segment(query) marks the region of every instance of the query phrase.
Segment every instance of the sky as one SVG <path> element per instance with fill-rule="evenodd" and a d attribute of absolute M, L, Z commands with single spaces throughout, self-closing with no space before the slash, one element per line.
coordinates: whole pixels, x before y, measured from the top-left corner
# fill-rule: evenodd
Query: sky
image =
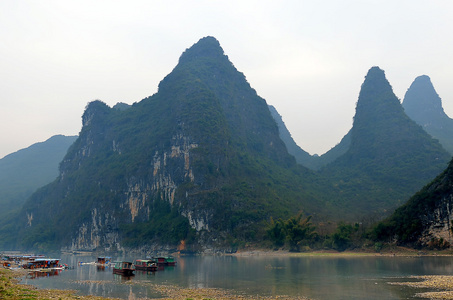
<path fill-rule="evenodd" d="M 245 75 L 248 81 L 258 94 L 277 109 L 297 144 L 311 154 L 322 154 L 336 145 L 351 127 L 360 88 L 366 74 L 371 67 L 378 66 L 383 69 L 396 95 L 401 101 L 410 85 L 417 76 L 428 75 L 441 99 L 445 112 L 453 118 L 453 0 L 358 0 L 230 1 L 179 1 L 173 0 L 129 1 L 1 0 L 0 5 L 0 157 L 45 140 L 56 134 L 77 135 L 81 129 L 81 117 L 87 104 L 97 98 L 112 106 L 118 102 L 134 103 L 157 92 L 158 83 L 175 67 L 182 52 L 204 36 L 214 36 L 237 69 Z"/>

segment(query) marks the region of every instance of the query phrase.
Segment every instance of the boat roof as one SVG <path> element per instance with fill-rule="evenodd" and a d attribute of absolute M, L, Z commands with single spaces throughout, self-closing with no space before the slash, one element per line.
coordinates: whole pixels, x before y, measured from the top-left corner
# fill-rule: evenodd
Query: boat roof
<path fill-rule="evenodd" d="M 33 260 L 36 262 L 49 261 L 59 261 L 60 259 L 44 258 L 41 258 Z"/>

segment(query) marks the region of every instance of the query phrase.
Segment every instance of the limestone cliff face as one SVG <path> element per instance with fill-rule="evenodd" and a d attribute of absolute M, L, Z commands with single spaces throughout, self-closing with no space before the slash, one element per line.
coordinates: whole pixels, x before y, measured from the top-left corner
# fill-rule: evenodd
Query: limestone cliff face
<path fill-rule="evenodd" d="M 379 224 L 375 230 L 378 238 L 404 245 L 438 248 L 452 247 L 453 243 L 453 159 L 446 170 L 436 177 L 433 181 L 418 192 L 404 205 L 396 210 L 390 217 Z"/>
<path fill-rule="evenodd" d="M 435 209 L 432 214 L 422 219 L 427 226 L 419 240 L 421 244 L 425 245 L 429 245 L 434 239 L 442 240 L 448 243 L 453 246 L 452 227 L 453 213 L 452 209 L 453 199 L 453 193 L 441 200 L 440 206 Z"/>
<path fill-rule="evenodd" d="M 443 246 L 438 244 L 440 243 L 445 245 L 453 245 L 453 182 L 451 176 L 449 179 L 449 172 L 447 171 L 433 183 L 429 188 L 429 197 L 433 198 L 434 205 L 430 210 L 426 210 L 424 214 L 419 217 L 422 225 L 423 230 L 418 239 L 418 241 L 421 245 L 428 246 Z"/>
<path fill-rule="evenodd" d="M 191 150 L 197 148 L 197 144 L 188 137 L 178 134 L 171 139 L 172 143 L 166 151 L 155 151 L 145 177 L 132 176 L 127 178 L 124 189 L 116 189 L 113 194 L 118 201 L 110 203 L 108 210 L 105 202 L 97 202 L 90 211 L 92 217 L 77 225 L 70 247 L 65 247 L 69 250 L 89 250 L 96 249 L 115 250 L 122 249 L 121 240 L 119 233 L 119 223 L 145 222 L 152 218 L 153 210 L 152 206 L 157 196 L 161 201 L 168 201 L 171 206 L 182 204 L 175 202 L 176 189 L 183 182 L 191 182 L 195 180 L 193 169 L 191 165 Z M 187 217 L 191 226 L 196 230 L 209 230 L 210 217 L 203 213 L 199 213 L 186 208 L 180 213 Z M 91 146 L 95 144 L 88 137 L 85 141 L 86 146 L 81 147 L 76 156 L 81 159 L 89 155 Z M 118 146 L 113 146 L 112 151 L 122 154 L 118 150 Z"/>
<path fill-rule="evenodd" d="M 18 243 L 22 248 L 49 247 L 60 247 L 73 250 L 117 250 L 126 247 L 144 247 L 151 244 L 163 247 L 188 247 L 205 249 L 210 245 L 222 247 L 234 239 L 254 236 L 260 223 L 274 213 L 297 213 L 308 198 L 307 186 L 313 185 L 313 180 L 293 180 L 309 171 L 298 168 L 296 176 L 291 168 L 296 166 L 294 158 L 289 155 L 278 134 L 278 128 L 269 111 L 267 104 L 250 86 L 243 75 L 235 69 L 215 39 L 208 36 L 184 52 L 174 70 L 160 82 L 158 92 L 130 106 L 110 107 L 98 100 L 88 104 L 82 117 L 82 130 L 60 165 L 60 174 L 58 180 L 35 193 L 20 213 Z M 290 183 L 284 186 L 271 184 L 276 180 Z"/>

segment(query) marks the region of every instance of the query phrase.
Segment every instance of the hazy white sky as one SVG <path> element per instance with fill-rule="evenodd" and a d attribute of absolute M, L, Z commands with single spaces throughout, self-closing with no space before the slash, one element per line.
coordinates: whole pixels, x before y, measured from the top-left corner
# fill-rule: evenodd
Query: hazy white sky
<path fill-rule="evenodd" d="M 376 65 L 384 70 L 397 96 L 401 99 L 414 79 L 423 74 L 430 76 L 448 115 L 453 117 L 453 0 L 363 0 L 225 1 L 149 1 L 41 0 L 37 1 L 1 0 L 0 8 L 0 157 L 46 139 L 56 134 L 77 135 L 81 128 L 81 116 L 87 103 L 98 98 L 111 106 L 120 101 L 131 104 L 155 93 L 159 82 L 174 68 L 182 52 L 207 35 L 216 37 L 236 68 L 244 73 L 252 87 L 270 104 L 276 107 L 299 146 L 310 153 L 322 154 L 338 143 L 351 126 L 360 87 L 369 68 Z"/>

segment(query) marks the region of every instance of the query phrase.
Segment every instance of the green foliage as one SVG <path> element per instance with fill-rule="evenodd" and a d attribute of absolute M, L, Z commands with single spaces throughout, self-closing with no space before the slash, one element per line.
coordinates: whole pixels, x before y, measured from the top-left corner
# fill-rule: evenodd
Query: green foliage
<path fill-rule="evenodd" d="M 100 100 L 88 104 L 83 117 L 83 129 L 61 165 L 62 175 L 59 180 L 36 193 L 21 213 L 17 223 L 27 224 L 27 216 L 33 212 L 32 228 L 21 226 L 19 242 L 23 247 L 34 247 L 53 242 L 55 247 L 70 243 L 81 224 L 91 224 L 94 217 L 106 212 L 117 221 L 121 236 L 129 246 L 158 240 L 163 243 L 177 243 L 194 238 L 187 219 L 181 215 L 181 211 L 206 212 L 210 217 L 209 230 L 224 233 L 239 245 L 244 241 L 256 240 L 263 236 L 262 223 L 271 216 L 279 217 L 293 213 L 303 208 L 314 211 L 317 204 L 320 185 L 315 175 L 296 165 L 278 136 L 278 129 L 270 114 L 266 104 L 249 85 L 242 74 L 238 72 L 212 39 L 208 38 L 199 42 L 205 43 L 203 49 L 196 47 L 185 52 L 174 70 L 160 84 L 158 93 L 128 107 L 111 109 Z M 133 221 L 125 203 L 133 196 L 136 186 L 140 188 L 141 209 Z M 160 198 L 155 186 L 177 188 L 170 208 L 161 206 L 158 201 L 170 202 L 169 196 Z M 48 235 L 45 228 L 52 228 L 54 235 Z"/>
<path fill-rule="evenodd" d="M 128 107 L 123 105 L 111 108 L 101 101 L 94 101 L 88 105 L 83 116 L 83 127 L 79 137 L 68 152 L 60 167 L 61 175 L 58 180 L 36 192 L 19 213 L 15 225 L 19 247 L 40 249 L 70 245 L 81 226 L 108 222 L 104 232 L 118 232 L 126 245 L 137 246 L 153 242 L 177 245 L 182 239 L 189 243 L 204 234 L 218 237 L 234 247 L 244 246 L 246 241 L 257 242 L 265 236 L 264 220 L 273 220 L 267 233 L 277 248 L 286 245 L 291 251 L 299 251 L 317 239 L 311 218 L 294 217 L 282 220 L 302 210 L 322 219 L 341 215 L 351 219 L 360 213 L 386 209 L 405 199 L 411 189 L 424 180 L 442 164 L 443 156 L 429 139 L 424 139 L 421 147 L 414 132 L 403 118 L 389 86 L 382 86 L 382 80 L 364 84 L 360 97 L 371 96 L 372 106 L 359 100 L 354 127 L 347 141 L 352 146 L 339 162 L 317 174 L 296 164 L 279 137 L 278 128 L 265 102 L 250 86 L 243 75 L 234 68 L 215 39 L 207 37 L 182 54 L 178 65 L 159 85 L 158 93 Z M 353 246 L 358 233 L 352 225 L 341 224 L 329 240 L 330 246 L 340 250 Z M 185 216 L 190 212 L 208 223 L 209 232 L 195 233 Z M 428 156 L 416 155 L 402 146 L 426 152 Z M 379 114 L 387 116 L 380 121 Z"/>
<path fill-rule="evenodd" d="M 336 232 L 333 233 L 330 239 L 331 239 L 332 243 L 332 248 L 339 251 L 343 251 L 353 246 L 353 235 L 357 232 L 359 228 L 359 224 L 356 223 L 354 226 L 350 224 L 347 224 L 343 222 L 340 222 L 337 227 Z"/>
<path fill-rule="evenodd" d="M 296 216 L 288 219 L 284 221 L 280 219 L 275 222 L 272 217 L 268 226 L 267 233 L 268 237 L 274 244 L 274 246 L 278 248 L 283 246 L 286 243 L 291 251 L 300 251 L 301 246 L 309 246 L 312 241 L 314 240 L 317 235 L 315 231 L 315 227 L 310 221 L 312 216 L 302 219 L 302 215 L 301 213 Z"/>
<path fill-rule="evenodd" d="M 331 179 L 333 183 L 331 189 L 335 192 L 336 196 L 332 198 L 332 203 L 340 212 L 336 214 L 347 220 L 361 215 L 373 213 L 384 213 L 401 205 L 411 196 L 446 168 L 450 156 L 437 141 L 430 136 L 418 125 L 407 117 L 398 99 L 394 94 L 390 85 L 385 76 L 384 72 L 377 67 L 373 67 L 368 73 L 362 86 L 357 104 L 353 126 L 350 132 L 351 138 L 350 146 L 347 152 L 321 170 L 321 174 Z"/>
<path fill-rule="evenodd" d="M 410 198 L 408 202 L 396 210 L 393 214 L 383 221 L 379 223 L 371 230 L 370 235 L 374 240 L 390 242 L 396 241 L 400 244 L 409 244 L 414 245 L 427 225 L 427 219 L 431 213 L 437 209 L 442 199 L 450 197 L 451 193 L 451 185 L 453 181 L 453 159 L 447 169 L 443 172 L 430 183 Z"/>
<path fill-rule="evenodd" d="M 149 244 L 154 241 L 160 241 L 160 243 L 165 243 L 169 245 L 177 245 L 184 240 L 188 244 L 192 243 L 194 238 L 195 232 L 191 227 L 187 219 L 181 216 L 175 208 L 172 208 L 168 202 L 163 200 L 155 200 L 152 209 L 153 214 L 149 221 L 129 224 L 122 224 L 120 228 L 121 234 L 123 237 L 123 241 L 126 246 L 133 247 L 141 246 Z"/>
<path fill-rule="evenodd" d="M 379 253 L 382 249 L 384 245 L 382 242 L 376 242 L 374 245 L 375 252 L 378 252 Z"/>

